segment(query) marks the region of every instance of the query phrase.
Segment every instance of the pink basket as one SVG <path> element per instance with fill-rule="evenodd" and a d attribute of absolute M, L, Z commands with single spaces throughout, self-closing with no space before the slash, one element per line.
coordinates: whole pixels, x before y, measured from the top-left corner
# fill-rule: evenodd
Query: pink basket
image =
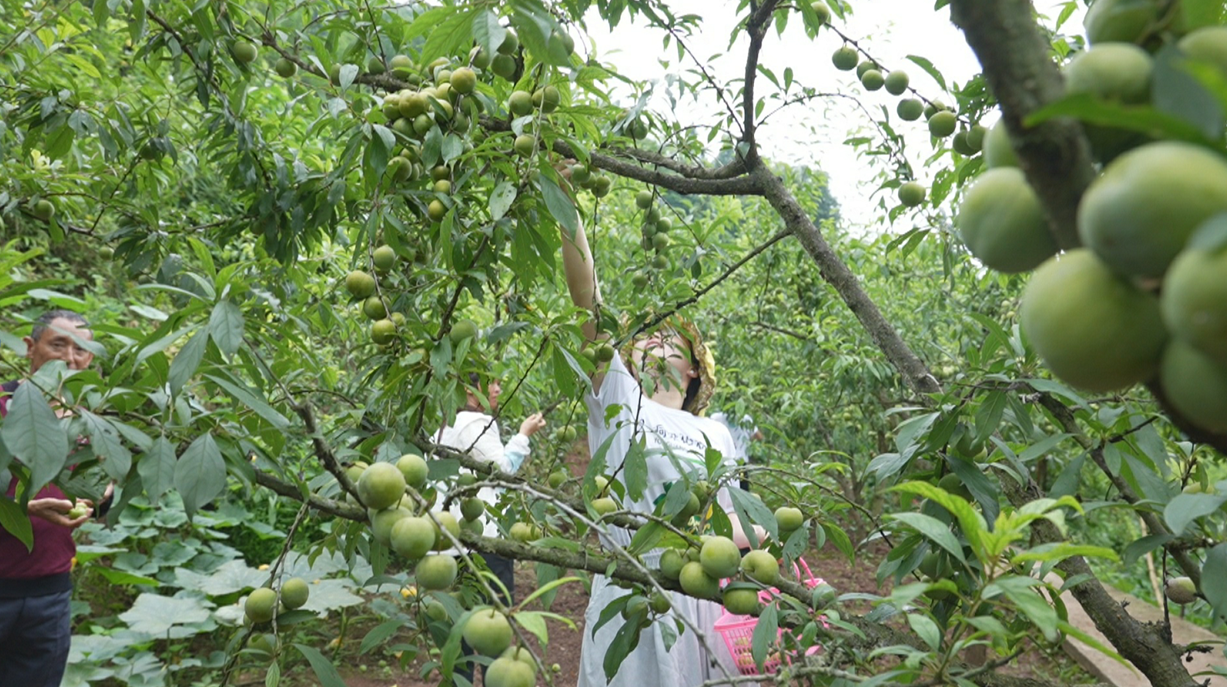
<path fill-rule="evenodd" d="M 749 676 L 760 674 L 752 655 L 752 639 L 758 620 L 755 616 L 735 615 L 725 611 L 715 624 L 714 629 L 720 633 L 728 650 L 741 674 Z M 804 560 L 799 559 L 795 570 L 799 579 L 804 572 L 803 583 L 811 589 L 825 583 L 821 578 L 814 577 L 810 569 Z M 782 651 L 777 644 L 777 649 L 769 653 L 764 663 L 762 674 L 772 674 L 778 671 L 781 661 Z M 759 597 L 762 602 L 768 603 L 780 592 L 776 587 L 760 591 Z M 815 646 L 806 651 L 806 656 L 819 651 L 821 647 Z M 782 637 L 784 629 L 780 629 L 777 636 Z M 785 655 L 783 660 L 790 660 Z"/>

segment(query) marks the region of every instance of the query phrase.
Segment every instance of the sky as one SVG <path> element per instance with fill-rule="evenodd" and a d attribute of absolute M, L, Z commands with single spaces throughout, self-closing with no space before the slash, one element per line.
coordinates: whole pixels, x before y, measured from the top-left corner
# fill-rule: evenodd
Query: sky
<path fill-rule="evenodd" d="M 828 173 L 845 222 L 852 231 L 905 231 L 915 224 L 914 218 L 905 215 L 888 227 L 873 195 L 885 170 L 882 164 L 858 157 L 857 151 L 842 142 L 851 135 L 867 131 L 865 114 L 846 99 L 836 98 L 795 105 L 768 120 L 758 140 L 767 158 L 792 164 L 816 166 Z M 923 70 L 905 58 L 916 54 L 930 60 L 947 81 L 962 83 L 979 72 L 979 63 L 958 29 L 950 22 L 948 9 L 934 11 L 932 0 L 859 0 L 848 18 L 831 21 L 888 69 L 903 68 L 911 78 L 911 85 L 929 98 L 953 102 Z M 873 112 L 886 105 L 892 112 L 899 98 L 882 90 L 870 94 L 861 87 L 853 72 L 840 72 L 832 66 L 830 56 L 844 42 L 836 33 L 823 29 L 813 41 L 806 35 L 798 15 L 791 21 L 782 36 L 770 30 L 761 54 L 761 63 L 782 79 L 785 68 L 792 67 L 795 81 L 823 92 L 833 91 L 856 96 Z M 595 13 L 587 22 L 599 58 L 616 65 L 620 73 L 636 81 L 661 81 L 667 75 L 688 72 L 697 68 L 693 59 L 679 59 L 675 47 L 663 48 L 660 31 L 623 21 L 613 32 Z M 723 81 L 742 77 L 747 42 L 743 33 L 730 48 L 729 37 L 737 17 L 735 0 L 678 0 L 669 4 L 677 14 L 703 15 L 703 30 L 685 41 L 693 53 L 703 59 L 705 67 Z M 907 142 L 909 159 L 921 182 L 930 183 L 922 164 L 934 151 L 923 119 L 912 123 L 896 121 Z M 713 98 L 702 104 L 686 99 L 675 104 L 660 93 L 649 105 L 655 111 L 673 111 L 681 122 L 710 122 L 713 113 L 724 110 Z M 1038 0 L 1036 7 L 1055 16 L 1060 0 Z M 1080 17 L 1074 16 L 1067 30 L 1080 25 Z"/>

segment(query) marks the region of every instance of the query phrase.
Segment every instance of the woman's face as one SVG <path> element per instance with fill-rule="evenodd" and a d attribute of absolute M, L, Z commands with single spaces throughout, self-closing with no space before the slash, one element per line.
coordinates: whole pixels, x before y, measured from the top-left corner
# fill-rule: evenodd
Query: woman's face
<path fill-rule="evenodd" d="M 662 329 L 656 333 L 640 338 L 635 342 L 631 355 L 631 360 L 636 371 L 645 370 L 655 378 L 660 379 L 660 372 L 663 365 L 669 365 L 675 372 L 666 375 L 672 384 L 679 378 L 684 389 L 694 377 L 699 376 L 691 357 L 690 349 L 685 339 L 672 330 Z"/>

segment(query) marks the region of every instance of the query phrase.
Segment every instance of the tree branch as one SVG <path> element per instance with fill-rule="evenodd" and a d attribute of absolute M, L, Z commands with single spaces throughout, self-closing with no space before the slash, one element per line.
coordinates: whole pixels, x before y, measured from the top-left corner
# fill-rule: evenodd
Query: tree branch
<path fill-rule="evenodd" d="M 1153 628 L 1140 622 L 1126 612 L 1123 606 L 1110 596 L 1083 557 L 1075 556 L 1066 559 L 1056 566 L 1069 577 L 1086 576 L 1086 580 L 1069 589 L 1074 597 L 1088 614 L 1097 628 L 1122 657 L 1132 662 L 1150 681 L 1156 687 L 1190 687 L 1194 684 L 1183 664 L 1179 649 L 1158 635 Z M 1044 496 L 1032 481 L 1025 486 L 1007 477 L 1001 480 L 1003 492 L 1011 503 L 1017 507 Z M 1051 522 L 1040 518 L 1032 524 L 1033 536 L 1036 544 L 1062 542 L 1066 539 Z"/>
<path fill-rule="evenodd" d="M 796 236 L 818 266 L 822 277 L 833 286 L 910 388 L 920 393 L 934 393 L 940 391 L 940 385 L 921 360 L 904 341 L 865 291 L 856 276 L 839 257 L 821 234 L 799 203 L 760 159 L 752 163 L 751 176 L 756 186 L 762 189 L 765 197 L 785 222 L 788 231 Z"/>
<path fill-rule="evenodd" d="M 1052 119 L 1026 130 L 1023 121 L 1042 107 L 1062 97 L 1064 93 L 1063 79 L 1034 18 L 1031 0 L 952 0 L 952 20 L 963 30 L 969 45 L 976 53 L 992 91 L 1000 103 L 1003 117 L 1023 170 L 1044 206 L 1052 234 L 1061 248 L 1070 249 L 1081 245 L 1077 234 L 1076 211 L 1083 192 L 1095 176 L 1088 143 L 1078 122 L 1067 118 Z"/>
<path fill-rule="evenodd" d="M 746 26 L 750 41 L 748 48 L 744 73 L 743 94 L 743 131 L 741 140 L 751 146 L 745 154 L 750 161 L 757 159 L 757 153 L 754 135 L 756 131 L 754 101 L 754 88 L 760 54 L 763 42 L 772 15 L 779 0 L 765 0 L 762 5 L 752 11 Z"/>

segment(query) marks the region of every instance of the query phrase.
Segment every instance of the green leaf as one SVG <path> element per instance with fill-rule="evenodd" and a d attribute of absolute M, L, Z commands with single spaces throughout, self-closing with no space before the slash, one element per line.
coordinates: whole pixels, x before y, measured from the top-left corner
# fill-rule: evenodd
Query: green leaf
<path fill-rule="evenodd" d="M 607 680 L 612 680 L 614 676 L 627 656 L 638 645 L 641 629 L 638 623 L 630 622 L 624 622 L 617 632 L 614 638 L 607 649 L 603 661 L 603 669 Z"/>
<path fill-rule="evenodd" d="M 490 55 L 494 55 L 506 37 L 506 30 L 501 24 L 499 17 L 493 12 L 489 10 L 477 12 L 473 19 L 471 31 L 474 42 Z"/>
<path fill-rule="evenodd" d="M 987 525 L 982 516 L 971 507 L 965 500 L 953 495 L 934 485 L 924 482 L 917 482 L 913 481 L 901 484 L 891 488 L 891 491 L 900 491 L 917 495 L 930 500 L 946 509 L 958 519 L 964 535 L 978 552 L 983 552 L 983 536 L 987 529 Z"/>
<path fill-rule="evenodd" d="M 779 637 L 778 629 L 778 611 L 776 605 L 772 604 L 766 606 L 761 613 L 752 635 L 751 648 L 751 654 L 757 667 L 761 670 L 767 657 L 768 651 L 777 645 Z"/>
<path fill-rule="evenodd" d="M 947 551 L 961 562 L 965 560 L 962 547 L 948 525 L 933 517 L 918 512 L 895 513 L 887 517 L 892 520 L 899 522 L 915 530 Z"/>
<path fill-rule="evenodd" d="M 1212 548 L 1207 554 L 1202 568 L 1201 579 L 1201 592 L 1214 609 L 1217 616 L 1227 615 L 1227 543 L 1220 543 Z"/>
<path fill-rule="evenodd" d="M 1210 91 L 1182 66 L 1186 59 L 1174 44 L 1168 43 L 1155 57 L 1152 79 L 1151 100 L 1155 108 L 1192 125 L 1208 140 L 1221 140 L 1225 121 L 1223 106 Z"/>
<path fill-rule="evenodd" d="M 1192 521 L 1217 511 L 1227 500 L 1227 494 L 1182 494 L 1174 497 L 1167 505 L 1164 511 L 1165 520 L 1174 535 L 1181 536 Z"/>
<path fill-rule="evenodd" d="M 130 573 L 105 566 L 95 566 L 92 570 L 96 571 L 109 581 L 112 585 L 130 586 L 134 586 L 138 585 L 142 586 L 157 587 L 161 585 L 159 581 L 155 579 Z"/>
<path fill-rule="evenodd" d="M 1147 553 L 1167 543 L 1176 539 L 1176 536 L 1167 533 L 1149 535 L 1132 542 L 1125 548 L 1121 556 L 1123 564 L 1127 567 L 1132 566 L 1136 561 Z"/>
<path fill-rule="evenodd" d="M 207 345 L 208 335 L 206 330 L 198 330 L 189 340 L 178 353 L 171 364 L 168 377 L 171 393 L 177 395 L 188 380 L 196 371 L 204 355 Z"/>
<path fill-rule="evenodd" d="M 1198 127 L 1179 118 L 1148 106 L 1129 106 L 1101 101 L 1091 94 L 1082 93 L 1064 97 L 1032 113 L 1023 124 L 1029 128 L 1054 118 L 1066 116 L 1085 122 L 1114 128 L 1147 133 L 1155 137 L 1180 140 L 1211 146 L 1213 139 L 1207 139 Z"/>
<path fill-rule="evenodd" d="M 371 629 L 364 637 L 360 645 L 359 653 L 364 655 L 368 653 L 374 648 L 397 633 L 403 626 L 403 622 L 399 620 L 390 620 L 382 623 Z"/>
<path fill-rule="evenodd" d="M 15 537 L 25 545 L 28 551 L 32 550 L 33 542 L 32 526 L 25 508 L 13 499 L 4 495 L 0 495 L 0 526 Z"/>
<path fill-rule="evenodd" d="M 1028 619 L 1030 619 L 1043 634 L 1046 640 L 1050 642 L 1055 641 L 1057 637 L 1057 626 L 1058 618 L 1055 610 L 1042 596 L 1030 589 L 1015 588 L 1014 586 L 1003 586 L 1004 593 Z"/>
<path fill-rule="evenodd" d="M 290 425 L 289 420 L 266 403 L 264 399 L 258 396 L 255 391 L 244 387 L 219 375 L 206 375 L 206 378 L 222 387 L 244 406 L 251 409 L 277 429 L 285 429 Z"/>
<path fill-rule="evenodd" d="M 547 208 L 556 221 L 566 229 L 570 235 L 574 236 L 579 228 L 579 220 L 577 211 L 571 200 L 549 176 L 543 174 L 539 179 L 538 184 L 542 192 Z"/>
<path fill-rule="evenodd" d="M 90 438 L 90 446 L 97 457 L 101 459 L 101 463 L 108 476 L 115 480 L 120 480 L 127 475 L 131 467 L 132 454 L 121 442 L 117 431 L 110 421 L 82 409 L 80 414 L 85 421 L 86 433 Z"/>
<path fill-rule="evenodd" d="M 19 385 L 8 401 L 7 415 L 0 427 L 0 435 L 9 452 L 30 469 L 31 475 L 30 493 L 34 494 L 58 475 L 65 465 L 69 453 L 70 445 L 67 433 L 39 388 L 30 381 Z"/>
<path fill-rule="evenodd" d="M 174 483 L 183 499 L 185 510 L 190 515 L 219 495 L 225 487 L 226 477 L 226 467 L 220 452 L 210 433 L 204 433 L 193 442 L 176 463 L 174 474 Z"/>
<path fill-rule="evenodd" d="M 548 631 L 543 612 L 527 611 L 521 611 L 513 614 L 515 622 L 533 634 L 541 641 L 542 645 L 548 644 Z"/>
<path fill-rule="evenodd" d="M 941 646 L 942 632 L 934 621 L 927 616 L 916 614 L 914 613 L 906 615 L 908 623 L 911 628 L 929 647 L 932 651 L 939 651 Z"/>
<path fill-rule="evenodd" d="M 501 181 L 490 194 L 489 204 L 489 208 L 491 219 L 496 221 L 504 217 L 514 201 L 518 192 L 516 186 L 506 181 Z"/>
<path fill-rule="evenodd" d="M 907 59 L 918 65 L 935 80 L 943 91 L 949 90 L 943 76 L 936 68 L 931 61 L 923 57 L 915 55 L 908 55 Z"/>
<path fill-rule="evenodd" d="M 156 503 L 164 493 L 174 485 L 174 476 L 176 461 L 174 448 L 165 437 L 160 437 L 153 442 L 152 446 L 138 458 L 137 471 L 150 501 Z"/>
<path fill-rule="evenodd" d="M 1008 402 L 1007 394 L 1003 391 L 994 391 L 989 394 L 981 404 L 976 416 L 976 441 L 983 441 L 996 431 Z"/>
<path fill-rule="evenodd" d="M 582 582 L 581 578 L 572 576 L 570 577 L 558 578 L 538 587 L 534 592 L 517 604 L 521 607 L 525 607 L 538 597 L 548 594 L 564 584 L 572 582 Z"/>
<path fill-rule="evenodd" d="M 755 537 L 752 525 L 762 526 L 770 535 L 772 539 L 778 539 L 778 524 L 774 515 L 761 500 L 735 486 L 730 485 L 727 489 L 732 501 L 735 512 L 738 517 L 747 536 L 753 540 Z M 755 542 L 751 541 L 752 545 L 759 546 Z"/>
<path fill-rule="evenodd" d="M 209 328 L 210 334 L 219 349 L 229 356 L 235 354 L 242 342 L 244 331 L 244 320 L 241 310 L 235 304 L 228 300 L 221 300 L 215 306 L 210 317 Z"/>
<path fill-rule="evenodd" d="M 1220 213 L 1207 220 L 1196 229 L 1189 240 L 1186 248 L 1203 251 L 1216 255 L 1227 248 L 1227 213 Z"/>
<path fill-rule="evenodd" d="M 210 619 L 210 611 L 205 605 L 207 601 L 194 598 L 169 597 L 153 593 L 147 592 L 137 597 L 131 608 L 119 615 L 119 619 L 125 622 L 133 632 L 143 633 L 152 637 L 174 639 L 193 635 L 196 631 L 177 626 L 204 622 Z"/>
<path fill-rule="evenodd" d="M 320 681 L 321 687 L 346 687 L 346 685 L 329 659 L 325 657 L 316 649 L 306 645 L 295 643 L 294 647 L 308 660 L 316 676 Z"/>

